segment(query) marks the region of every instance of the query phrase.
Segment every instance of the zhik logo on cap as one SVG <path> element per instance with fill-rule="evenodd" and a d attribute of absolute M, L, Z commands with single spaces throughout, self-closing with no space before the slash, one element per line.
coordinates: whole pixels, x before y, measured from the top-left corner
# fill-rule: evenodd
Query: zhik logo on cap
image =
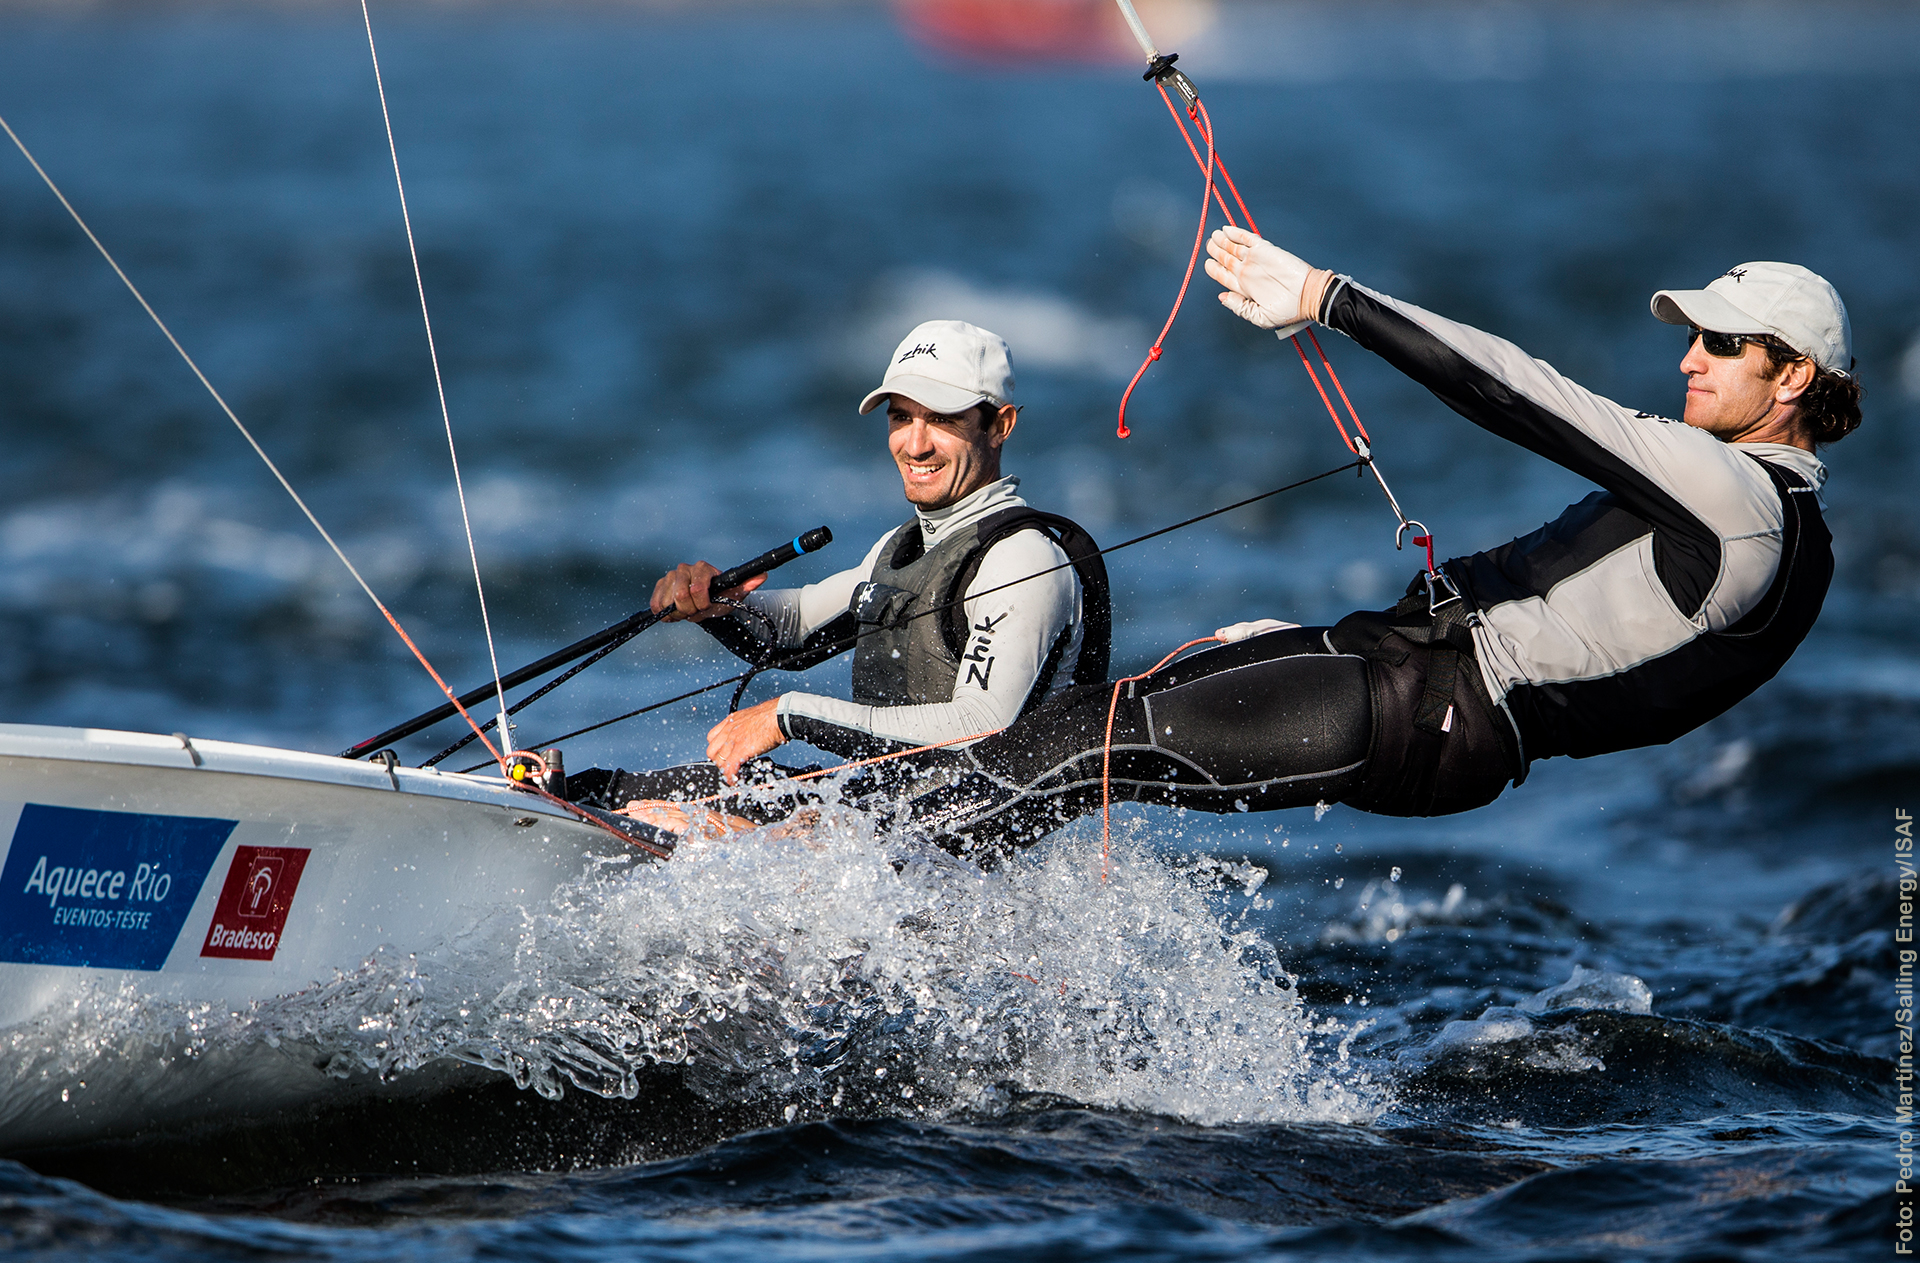
<path fill-rule="evenodd" d="M 1851 372 L 1850 325 L 1844 304 L 1832 284 L 1801 265 L 1756 260 L 1731 269 L 1700 290 L 1661 290 L 1652 297 L 1650 306 L 1655 317 L 1670 324 L 1688 324 L 1726 334 L 1773 335 L 1826 371 L 1844 376 Z"/>
<path fill-rule="evenodd" d="M 1006 341 L 987 330 L 958 320 L 936 320 L 919 325 L 897 346 L 879 387 L 866 395 L 858 410 L 864 415 L 895 394 L 942 415 L 958 415 L 984 402 L 1001 405 L 1009 402 L 1015 383 Z"/>

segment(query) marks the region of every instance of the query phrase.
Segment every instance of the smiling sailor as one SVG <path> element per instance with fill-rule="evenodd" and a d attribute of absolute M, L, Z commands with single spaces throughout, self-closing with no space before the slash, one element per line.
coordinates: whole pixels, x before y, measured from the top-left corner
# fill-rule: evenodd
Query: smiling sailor
<path fill-rule="evenodd" d="M 914 514 L 875 543 L 858 566 L 799 589 L 763 590 L 764 575 L 726 593 L 708 591 L 718 568 L 705 561 L 677 566 L 656 583 L 650 607 L 666 621 L 693 621 L 750 664 L 801 670 L 853 647 L 851 700 L 796 690 L 729 715 L 708 733 L 708 764 L 647 774 L 589 771 L 568 780 L 573 797 L 617 808 L 631 800 L 716 792 L 718 773 L 732 783 L 743 764 L 797 739 L 848 759 L 974 736 L 1003 728 L 1041 699 L 1071 684 L 1104 682 L 1109 658 L 1110 618 L 1106 571 L 1093 539 L 1074 522 L 1030 507 L 1018 494 L 1019 478 L 1002 474 L 1002 455 L 1019 419 L 1008 345 L 986 329 L 955 320 L 936 320 L 915 327 L 893 352 L 880 385 L 861 400 L 861 416 L 885 407 L 887 445 Z"/>
<path fill-rule="evenodd" d="M 1748 262 L 1697 290 L 1662 290 L 1651 298 L 1654 317 L 1686 328 L 1684 409 L 1679 421 L 1625 407 L 1585 389 L 1511 343 L 1318 269 L 1247 231 L 1226 227 L 1210 238 L 1208 269 L 1230 310 L 1266 329 L 1321 322 L 1372 350 L 1468 420 L 1590 480 L 1600 488 L 1539 529 L 1496 548 L 1447 561 L 1431 594 L 1419 579 L 1393 611 L 1353 614 L 1327 629 L 1263 620 L 1217 632 L 1226 641 L 1124 690 L 1109 720 L 1110 689 L 1068 689 L 1003 733 L 960 752 L 914 756 L 912 821 L 968 850 L 1022 843 L 1100 804 L 1106 733 L 1112 732 L 1112 797 L 1218 811 L 1273 809 L 1336 801 L 1385 815 L 1439 815 L 1487 804 L 1543 757 L 1582 757 L 1670 741 L 1723 713 L 1778 672 L 1816 621 L 1834 564 L 1819 494 L 1827 474 L 1815 448 L 1842 439 L 1861 423 L 1846 310 L 1832 285 L 1800 265 Z"/>

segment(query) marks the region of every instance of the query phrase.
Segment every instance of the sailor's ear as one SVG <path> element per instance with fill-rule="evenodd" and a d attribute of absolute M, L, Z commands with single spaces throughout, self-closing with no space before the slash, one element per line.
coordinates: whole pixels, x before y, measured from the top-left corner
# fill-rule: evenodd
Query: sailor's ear
<path fill-rule="evenodd" d="M 1802 358 L 1791 361 L 1782 367 L 1775 381 L 1775 397 L 1777 402 L 1784 404 L 1796 403 L 1811 384 L 1816 374 L 1816 367 L 1810 359 Z"/>
<path fill-rule="evenodd" d="M 990 432 L 989 441 L 995 447 L 1003 445 L 1010 436 L 1017 423 L 1019 409 L 1015 404 L 1002 405 L 989 423 Z"/>

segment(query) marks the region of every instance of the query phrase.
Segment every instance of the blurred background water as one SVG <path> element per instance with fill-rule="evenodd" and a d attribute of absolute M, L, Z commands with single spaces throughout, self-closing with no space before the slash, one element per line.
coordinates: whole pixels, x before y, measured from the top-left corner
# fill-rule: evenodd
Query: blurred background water
<path fill-rule="evenodd" d="M 1820 625 L 1781 678 L 1674 748 L 1548 766 L 1492 809 L 1449 820 L 1137 817 L 1156 844 L 1270 865 L 1262 925 L 1314 1005 L 1380 1005 L 1368 1048 L 1399 1095 L 1380 1132 L 1249 1134 L 1121 1110 L 924 1121 L 815 1119 L 731 1142 L 712 1170 L 847 1146 L 822 1211 L 792 1187 L 696 1196 L 654 1167 L 380 1192 L 350 1210 L 390 1225 L 362 1236 L 292 1225 L 346 1211 L 290 1200 L 277 1226 L 107 1201 L 15 1171 L 0 1233 L 33 1250 L 139 1240 L 152 1257 L 234 1250 L 260 1232 L 286 1253 L 577 1256 L 866 1249 L 907 1254 L 1283 1254 L 1732 1250 L 1801 1258 L 1882 1247 L 1892 1172 L 1885 1088 L 1889 821 L 1920 785 L 1920 553 L 1911 492 L 1920 469 L 1920 12 L 1905 4 L 1172 4 L 1145 11 L 1202 87 L 1226 156 L 1266 236 L 1374 287 L 1510 337 L 1601 393 L 1657 413 L 1680 407 L 1679 336 L 1647 315 L 1646 296 L 1756 258 L 1800 261 L 1833 280 L 1850 307 L 1868 421 L 1826 454 L 1838 573 Z M 1122 44 L 1071 5 L 904 4 L 400 7 L 375 11 L 389 96 L 503 663 L 523 661 L 641 607 L 657 573 L 685 558 L 730 564 L 824 521 L 841 542 L 782 573 L 797 582 L 841 568 L 906 514 L 878 424 L 853 409 L 911 323 L 957 315 L 1009 337 L 1026 409 L 1008 462 L 1028 497 L 1114 541 L 1340 463 L 1346 456 L 1291 354 L 1196 291 L 1116 441 L 1113 408 L 1180 282 L 1201 192 L 1194 166 Z M 445 673 L 473 685 L 486 661 L 360 16 L 351 6 L 0 8 L 0 108 Z M 433 689 L 18 155 L 0 163 L 0 697 L 8 721 L 131 728 L 333 751 L 434 702 Z M 1270 615 L 1310 623 L 1392 600 L 1412 570 L 1376 492 L 1339 478 L 1114 556 L 1117 668 L 1136 669 L 1223 622 Z M 1630 1075 L 1580 1109 L 1511 1105 L 1573 1098 L 1558 1079 L 1478 1108 L 1441 1029 L 1565 981 L 1574 965 L 1645 978 L 1667 1030 L 1783 1031 L 1827 1044 L 1753 1053 L 1800 1093 L 1661 1092 Z M 1453 554 L 1500 544 L 1586 493 L 1580 481 L 1471 427 L 1338 337 L 1327 343 L 1401 498 Z M 660 628 L 525 714 L 519 735 L 535 740 L 732 672 L 698 630 Z M 1511 1190 L 1422 1212 L 1448 1192 L 1366 1202 L 1365 1144 L 1486 1152 L 1516 1164 L 1453 1191 Z M 697 756 L 724 692 L 569 744 L 568 764 L 653 765 Z M 1259 1165 L 1277 1147 L 1325 1176 L 1326 1204 L 1291 1186 L 1240 1203 L 1181 1194 L 1193 1164 Z M 983 1166 L 924 1180 L 875 1174 L 978 1143 L 1044 1166 L 1017 1214 Z M 1704 1182 L 1752 1184 L 1726 1222 L 1686 1217 Z M 1694 1089 L 1729 1066 L 1726 1038 L 1685 1053 Z M 1652 1035 L 1619 1032 L 1608 1064 L 1653 1067 Z M 1067 1155 L 1108 1143 L 1133 1155 L 1090 1178 Z M 1814 1109 L 1810 1064 L 1853 1085 Z M 1395 1156 L 1382 1186 L 1412 1189 L 1420 1162 Z M 1163 1120 L 1189 1150 L 1147 1152 Z M 832 665 L 802 686 L 845 687 Z"/>

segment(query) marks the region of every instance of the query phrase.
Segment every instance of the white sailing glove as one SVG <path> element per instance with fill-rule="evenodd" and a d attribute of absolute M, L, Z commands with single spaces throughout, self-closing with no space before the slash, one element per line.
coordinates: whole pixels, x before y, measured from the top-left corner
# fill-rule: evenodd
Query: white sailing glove
<path fill-rule="evenodd" d="M 1283 338 L 1312 323 L 1331 274 L 1312 267 L 1296 256 L 1241 228 L 1221 227 L 1208 239 L 1206 273 L 1225 288 L 1219 300 L 1231 311 L 1259 327 L 1275 330 Z"/>
<path fill-rule="evenodd" d="M 1216 630 L 1214 636 L 1227 643 L 1234 643 L 1259 635 L 1275 631 L 1297 628 L 1301 624 L 1271 619 L 1261 619 L 1237 623 Z"/>

